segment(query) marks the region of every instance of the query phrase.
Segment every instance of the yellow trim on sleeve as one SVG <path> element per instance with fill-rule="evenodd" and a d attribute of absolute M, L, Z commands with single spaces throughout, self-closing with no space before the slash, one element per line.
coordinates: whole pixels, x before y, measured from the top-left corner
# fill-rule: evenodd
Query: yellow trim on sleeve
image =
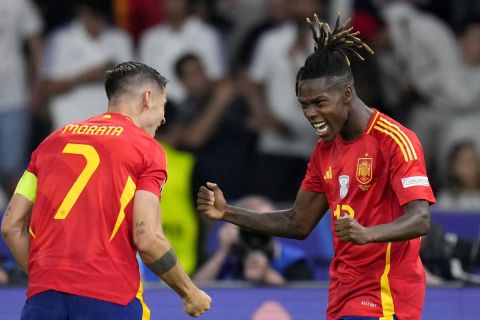
<path fill-rule="evenodd" d="M 410 149 L 413 156 L 412 155 L 412 160 L 414 160 L 418 159 L 415 149 L 412 143 L 410 138 L 405 134 L 403 130 L 400 129 L 400 127 L 394 124 L 386 119 L 382 117 L 381 117 L 379 121 L 382 122 L 392 129 L 392 131 L 396 131 L 402 137 L 401 139 L 405 144 L 407 149 Z"/>
<path fill-rule="evenodd" d="M 407 163 L 409 160 L 408 156 L 405 150 L 403 145 L 395 135 L 389 131 L 378 126 L 374 126 L 374 130 L 375 129 L 388 135 L 389 136 L 396 142 L 400 149 L 404 157 L 404 159 Z"/>
<path fill-rule="evenodd" d="M 29 227 L 28 232 L 34 239 L 36 236 L 36 235 L 33 231 L 32 227 L 30 225 Z"/>
<path fill-rule="evenodd" d="M 37 183 L 37 177 L 32 173 L 28 171 L 25 171 L 18 183 L 14 193 L 18 194 L 23 196 L 33 203 L 34 203 L 36 199 Z"/>

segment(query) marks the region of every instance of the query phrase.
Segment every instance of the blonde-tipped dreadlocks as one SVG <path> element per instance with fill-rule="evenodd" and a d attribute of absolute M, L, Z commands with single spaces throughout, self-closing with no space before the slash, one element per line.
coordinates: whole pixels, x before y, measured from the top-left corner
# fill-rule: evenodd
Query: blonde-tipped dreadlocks
<path fill-rule="evenodd" d="M 336 20 L 335 27 L 332 32 L 328 23 L 321 22 L 315 13 L 313 21 L 309 18 L 306 19 L 311 28 L 314 41 L 314 51 L 307 59 L 303 67 L 298 71 L 295 90 L 298 97 L 298 84 L 300 80 L 310 79 L 325 76 L 337 76 L 344 77 L 348 80 L 353 80 L 353 76 L 350 67 L 349 55 L 354 55 L 361 60 L 365 59 L 359 54 L 358 50 L 362 48 L 372 55 L 374 51 L 358 37 L 360 31 L 354 31 L 352 27 L 348 27 L 350 22 L 350 18 L 340 25 L 340 16 L 338 15 Z"/>

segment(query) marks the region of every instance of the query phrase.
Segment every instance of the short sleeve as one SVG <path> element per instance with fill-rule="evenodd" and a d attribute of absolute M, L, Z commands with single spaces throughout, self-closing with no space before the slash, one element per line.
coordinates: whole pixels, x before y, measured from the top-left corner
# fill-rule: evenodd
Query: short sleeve
<path fill-rule="evenodd" d="M 301 189 L 312 192 L 325 193 L 324 182 L 322 176 L 317 173 L 322 172 L 318 168 L 319 164 L 319 160 L 317 157 L 317 150 L 316 148 L 311 157 L 307 167 L 307 171 L 301 185 Z"/>
<path fill-rule="evenodd" d="M 36 35 L 41 35 L 43 26 L 41 18 L 36 7 L 29 0 L 21 1 L 22 5 L 21 14 L 22 15 L 18 21 L 20 25 L 21 32 L 24 38 L 29 38 Z"/>
<path fill-rule="evenodd" d="M 160 197 L 161 195 L 162 189 L 167 179 L 166 157 L 165 153 L 158 142 L 153 141 L 152 146 L 150 149 L 155 151 L 149 153 L 150 156 L 146 159 L 146 163 L 144 171 L 141 174 L 137 182 L 137 190 L 143 190 L 151 192 L 155 194 Z"/>
<path fill-rule="evenodd" d="M 268 68 L 271 57 L 269 53 L 268 34 L 261 36 L 254 49 L 252 62 L 249 68 L 249 75 L 254 81 L 259 82 L 263 82 L 268 76 Z"/>
<path fill-rule="evenodd" d="M 38 148 L 32 153 L 30 161 L 26 170 L 27 171 L 33 174 L 38 177 L 37 159 L 38 149 Z"/>
<path fill-rule="evenodd" d="M 414 133 L 406 131 L 402 144 L 398 144 L 392 143 L 390 148 L 391 158 L 390 182 L 401 206 L 413 200 L 426 200 L 431 204 L 435 203 L 435 198 L 432 191 L 426 171 L 423 151 L 420 142 Z"/>

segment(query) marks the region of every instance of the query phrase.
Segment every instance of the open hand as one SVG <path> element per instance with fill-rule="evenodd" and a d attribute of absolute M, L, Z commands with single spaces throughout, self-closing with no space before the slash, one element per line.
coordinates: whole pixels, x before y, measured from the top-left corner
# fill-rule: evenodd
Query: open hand
<path fill-rule="evenodd" d="M 207 182 L 206 186 L 201 186 L 197 195 L 197 210 L 209 218 L 215 220 L 220 220 L 224 217 L 226 210 L 227 205 L 223 193 L 217 184 L 213 183 Z"/>

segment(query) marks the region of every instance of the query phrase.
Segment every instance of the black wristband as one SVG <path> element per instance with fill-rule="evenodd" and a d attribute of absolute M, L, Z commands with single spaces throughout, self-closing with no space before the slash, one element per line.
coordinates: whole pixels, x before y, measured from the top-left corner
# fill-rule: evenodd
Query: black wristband
<path fill-rule="evenodd" d="M 168 271 L 175 266 L 177 262 L 177 258 L 172 248 L 168 251 L 164 254 L 164 255 L 154 262 L 152 263 L 146 263 L 146 265 L 151 271 L 157 275 L 160 275 Z"/>

